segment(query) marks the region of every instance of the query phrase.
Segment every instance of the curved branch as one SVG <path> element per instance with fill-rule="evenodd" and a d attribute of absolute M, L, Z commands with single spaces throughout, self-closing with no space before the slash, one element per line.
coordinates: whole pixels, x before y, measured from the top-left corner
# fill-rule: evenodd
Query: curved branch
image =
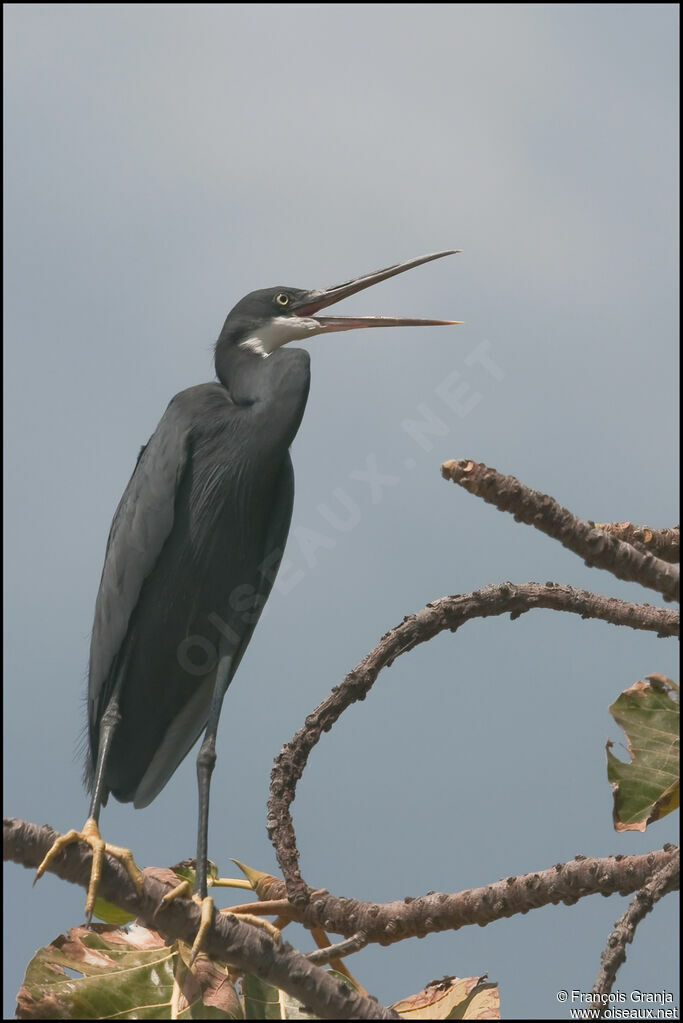
<path fill-rule="evenodd" d="M 605 948 L 601 955 L 601 967 L 592 989 L 593 999 L 599 1010 L 599 1018 L 603 1017 L 610 1004 L 609 997 L 619 969 L 626 959 L 626 945 L 632 942 L 638 925 L 664 895 L 678 889 L 680 884 L 680 857 L 678 851 L 669 861 L 658 868 L 650 879 L 637 893 L 624 914 L 617 922 L 607 941 Z"/>
<path fill-rule="evenodd" d="M 676 612 L 644 605 L 636 605 L 558 584 L 503 584 L 490 586 L 470 594 L 442 598 L 431 603 L 383 636 L 376 648 L 354 669 L 306 719 L 304 726 L 276 757 L 272 771 L 267 822 L 269 834 L 286 881 L 289 898 L 296 906 L 308 900 L 310 892 L 299 871 L 299 858 L 290 808 L 295 796 L 295 788 L 301 777 L 311 751 L 318 742 L 323 731 L 328 731 L 348 706 L 365 697 L 382 669 L 391 665 L 396 658 L 445 630 L 455 631 L 468 620 L 510 613 L 515 618 L 535 608 L 551 608 L 634 628 L 657 632 L 661 636 L 678 635 L 679 617 Z"/>
<path fill-rule="evenodd" d="M 667 844 L 663 849 L 640 855 L 593 858 L 577 856 L 572 860 L 531 874 L 503 879 L 486 886 L 454 893 L 433 893 L 383 904 L 372 904 L 330 895 L 324 890 L 314 891 L 307 905 L 291 906 L 291 917 L 310 929 L 320 927 L 353 940 L 302 957 L 284 944 L 273 943 L 261 929 L 232 923 L 228 933 L 233 944 L 227 947 L 223 924 L 236 918 L 217 914 L 207 951 L 286 989 L 281 972 L 264 974 L 264 956 L 279 970 L 298 968 L 300 959 L 311 961 L 324 960 L 329 954 L 342 955 L 371 942 L 387 945 L 407 938 L 474 925 L 481 926 L 551 904 L 575 904 L 579 899 L 590 895 L 633 894 L 666 874 L 668 891 L 676 884 L 679 848 Z M 145 894 L 139 898 L 124 868 L 115 860 L 105 857 L 106 871 L 103 875 L 102 896 L 135 914 L 158 930 L 162 930 L 160 919 L 150 918 L 167 888 L 145 873 Z M 11 819 L 4 822 L 4 857 L 34 868 L 55 837 L 52 829 Z M 188 900 L 179 900 L 162 913 L 164 934 L 192 941 L 200 908 Z M 90 850 L 85 844 L 75 843 L 48 868 L 59 876 L 86 886 L 90 868 Z M 376 1006 L 373 1000 L 363 999 L 361 1005 L 375 1009 L 375 1015 L 359 1015 L 354 1018 L 393 1018 L 390 1011 Z M 267 876 L 268 891 L 275 896 L 285 895 L 285 883 Z M 312 1007 L 311 995 L 303 994 L 300 972 L 292 993 Z M 254 935 L 267 940 L 258 942 L 258 954 L 253 951 Z M 291 953 L 289 960 L 279 959 L 283 952 Z M 329 1011 L 338 1005 L 327 1002 Z"/>
<path fill-rule="evenodd" d="M 260 872 L 252 872 L 252 883 L 260 901 L 253 904 L 255 913 L 269 905 L 274 914 L 286 906 L 286 916 L 311 930 L 319 928 L 346 936 L 362 935 L 367 942 L 389 943 L 438 931 L 451 930 L 474 924 L 479 926 L 550 904 L 574 904 L 580 898 L 590 895 L 631 894 L 644 886 L 654 874 L 678 855 L 677 846 L 665 845 L 662 850 L 634 856 L 621 855 L 599 858 L 576 857 L 568 863 L 559 863 L 548 869 L 457 893 L 435 893 L 384 904 L 373 904 L 331 895 L 326 889 L 308 890 L 309 900 L 296 906 L 286 902 L 286 885 L 283 880 Z M 312 961 L 318 961 L 316 952 Z"/>
<path fill-rule="evenodd" d="M 610 533 L 576 517 L 550 496 L 526 487 L 513 476 L 505 476 L 484 464 L 465 459 L 446 461 L 441 467 L 442 477 L 449 479 L 503 511 L 511 512 L 516 520 L 531 525 L 560 542 L 567 548 L 582 557 L 588 566 L 606 569 L 619 579 L 636 582 L 661 593 L 666 601 L 678 600 L 680 595 L 679 572 L 677 568 L 649 553 L 643 553 L 629 543 L 625 543 Z"/>
<path fill-rule="evenodd" d="M 621 540 L 634 546 L 644 552 L 649 552 L 669 563 L 677 564 L 680 559 L 680 526 L 669 528 L 654 529 L 650 527 L 637 525 L 627 522 L 620 523 L 595 523 L 595 527 L 616 536 Z"/>
<path fill-rule="evenodd" d="M 209 956 L 232 963 L 238 970 L 251 973 L 294 996 L 320 1017 L 332 1019 L 399 1019 L 394 1009 L 384 1008 L 376 1001 L 344 986 L 284 941 L 277 942 L 263 930 L 240 921 L 237 917 L 216 913 L 204 947 Z M 144 923 L 171 939 L 180 939 L 191 945 L 199 927 L 201 908 L 191 899 L 179 899 L 171 902 L 155 918 L 155 913 L 168 887 L 145 874 L 143 895 L 138 895 L 126 871 L 118 861 L 106 855 L 99 890 L 103 898 L 134 914 Z M 3 857 L 33 868 L 37 867 L 56 836 L 54 830 L 15 819 L 5 819 L 3 823 Z M 90 847 L 80 841 L 67 848 L 48 868 L 53 874 L 87 889 L 92 857 Z"/>
<path fill-rule="evenodd" d="M 635 856 L 586 857 L 579 855 L 567 863 L 559 863 L 544 870 L 495 882 L 486 886 L 454 893 L 432 892 L 426 895 L 383 904 L 374 904 L 331 895 L 324 889 L 309 892 L 309 901 L 287 910 L 293 919 L 310 929 L 318 925 L 328 932 L 349 936 L 362 934 L 367 942 L 375 942 L 385 945 L 411 937 L 423 937 L 427 934 L 474 925 L 481 926 L 551 904 L 573 905 L 581 898 L 592 895 L 632 894 L 644 886 L 658 870 L 662 869 L 678 856 L 678 847 L 666 844 L 663 849 Z M 264 874 L 259 885 L 259 895 L 265 891 L 273 897 L 286 896 L 286 882 Z"/>
<path fill-rule="evenodd" d="M 678 847 L 666 846 L 661 850 L 637 856 L 615 856 L 598 858 L 579 856 L 564 864 L 560 863 L 544 870 L 516 877 L 509 877 L 486 886 L 454 893 L 434 893 L 384 904 L 371 904 L 318 892 L 301 911 L 301 920 L 309 927 L 316 919 L 326 931 L 350 936 L 361 930 L 368 941 L 387 945 L 411 937 L 423 937 L 427 934 L 475 925 L 482 926 L 552 904 L 574 905 L 579 899 L 592 895 L 631 894 L 646 884 L 657 870 L 665 868 L 678 854 Z"/>

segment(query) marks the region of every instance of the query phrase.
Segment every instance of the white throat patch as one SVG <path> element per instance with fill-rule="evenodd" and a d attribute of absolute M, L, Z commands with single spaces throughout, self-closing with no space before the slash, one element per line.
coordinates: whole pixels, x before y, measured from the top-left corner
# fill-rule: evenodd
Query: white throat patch
<path fill-rule="evenodd" d="M 287 317 L 282 316 L 275 318 L 258 329 L 258 333 L 248 337 L 239 344 L 240 348 L 253 351 L 265 358 L 275 350 L 290 342 L 312 336 L 320 330 L 320 324 L 316 319 L 291 316 Z"/>

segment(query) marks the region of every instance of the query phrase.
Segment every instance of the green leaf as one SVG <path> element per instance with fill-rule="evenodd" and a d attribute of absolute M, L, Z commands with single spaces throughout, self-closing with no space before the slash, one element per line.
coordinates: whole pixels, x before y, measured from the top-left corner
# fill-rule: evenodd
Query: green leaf
<path fill-rule="evenodd" d="M 116 926 L 122 926 L 134 920 L 135 914 L 130 913 L 109 902 L 102 898 L 96 898 L 93 911 L 94 915 L 100 920 L 108 924 Z"/>
<path fill-rule="evenodd" d="M 190 970 L 190 948 L 181 942 L 168 946 L 159 933 L 137 924 L 124 928 L 113 928 L 103 923 L 89 927 L 74 928 L 37 952 L 29 964 L 18 998 L 17 1017 L 24 1019 L 186 1019 L 314 1020 L 319 1018 L 306 1012 L 298 1000 L 251 975 L 244 975 L 241 980 L 242 998 L 238 996 L 227 965 L 200 955 Z M 329 973 L 347 986 L 353 986 L 347 977 L 329 969 Z"/>
<path fill-rule="evenodd" d="M 244 1019 L 249 1020 L 282 1020 L 278 989 L 254 976 L 245 973 L 241 981 L 242 997 L 244 1009 Z"/>
<path fill-rule="evenodd" d="M 194 889 L 196 878 L 196 866 L 194 860 L 186 860 L 174 865 L 171 869 L 178 877 L 179 881 L 188 880 Z M 211 860 L 207 860 L 207 880 L 209 883 L 218 877 L 218 871 L 216 866 Z"/>
<path fill-rule="evenodd" d="M 300 1001 L 281 990 L 251 975 L 245 974 L 241 982 L 245 1020 L 318 1020 L 318 1017 L 306 1011 Z M 347 977 L 333 970 L 325 971 L 350 989 L 355 987 Z"/>
<path fill-rule="evenodd" d="M 611 751 L 612 741 L 606 744 L 608 777 L 613 789 L 613 816 L 615 831 L 635 830 L 644 831 L 648 825 L 678 808 L 680 802 L 679 759 L 680 750 L 679 729 L 680 708 L 678 698 L 679 686 L 662 675 L 651 675 L 624 691 L 609 709 L 612 715 L 628 737 L 629 762 L 620 761 Z"/>
<path fill-rule="evenodd" d="M 159 933 L 137 925 L 121 930 L 102 924 L 89 928 L 78 926 L 37 952 L 27 969 L 23 985 L 18 995 L 17 1016 L 24 1019 L 171 1019 L 173 1004 L 177 1019 L 242 1019 L 243 1015 L 240 1003 L 225 966 L 203 957 L 198 960 L 194 971 L 188 971 L 175 946 L 168 947 Z"/>

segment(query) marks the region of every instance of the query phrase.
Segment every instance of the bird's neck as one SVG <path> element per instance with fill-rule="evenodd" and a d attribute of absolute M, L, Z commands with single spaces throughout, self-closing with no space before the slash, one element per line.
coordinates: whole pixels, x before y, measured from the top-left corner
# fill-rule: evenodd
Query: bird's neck
<path fill-rule="evenodd" d="M 278 349 L 266 358 L 233 344 L 224 345 L 219 342 L 216 348 L 215 365 L 218 378 L 229 393 L 234 403 L 249 408 L 249 413 L 273 439 L 277 438 L 285 450 L 289 447 L 299 427 L 307 401 L 310 379 L 308 352 L 296 349 Z"/>
<path fill-rule="evenodd" d="M 236 404 L 251 404 L 254 400 L 258 400 L 259 395 L 253 393 L 256 374 L 253 373 L 251 354 L 239 348 L 239 346 L 223 339 L 222 334 L 217 343 L 215 351 L 215 368 L 217 377 L 221 383 L 228 391 Z"/>

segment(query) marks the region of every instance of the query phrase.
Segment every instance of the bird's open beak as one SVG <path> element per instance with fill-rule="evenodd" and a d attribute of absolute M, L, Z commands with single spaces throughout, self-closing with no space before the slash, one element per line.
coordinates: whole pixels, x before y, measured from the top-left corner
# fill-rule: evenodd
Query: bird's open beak
<path fill-rule="evenodd" d="M 292 306 L 292 312 L 298 317 L 314 318 L 321 326 L 315 333 L 330 332 L 370 327 L 445 325 L 457 324 L 463 321 L 383 317 L 322 317 L 314 315 L 319 311 L 373 285 L 427 262 L 462 251 L 460 250 L 448 250 L 418 257 L 351 280 L 345 283 L 322 290 L 309 292 L 305 297 Z"/>

